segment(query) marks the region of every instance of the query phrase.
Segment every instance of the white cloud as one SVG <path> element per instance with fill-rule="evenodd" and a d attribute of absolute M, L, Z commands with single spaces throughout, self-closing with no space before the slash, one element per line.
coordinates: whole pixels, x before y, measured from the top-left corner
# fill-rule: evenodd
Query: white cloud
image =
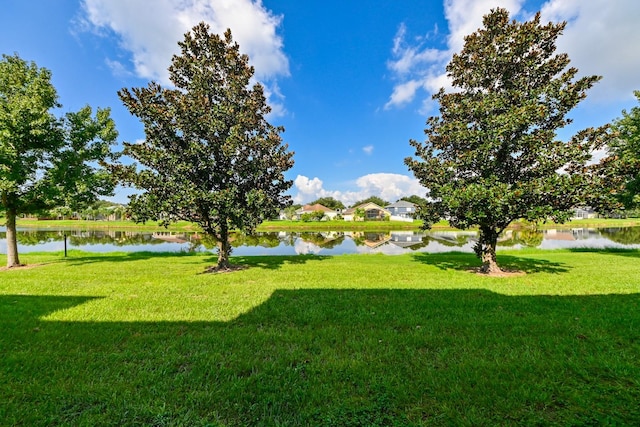
<path fill-rule="evenodd" d="M 406 75 L 412 72 L 417 67 L 423 64 L 427 64 L 440 61 L 443 55 L 442 51 L 432 48 L 426 48 L 420 51 L 422 44 L 415 46 L 408 45 L 405 40 L 406 36 L 406 25 L 402 23 L 394 39 L 394 46 L 392 52 L 396 59 L 393 61 L 389 61 L 388 65 L 391 70 L 400 75 Z"/>
<path fill-rule="evenodd" d="M 598 74 L 603 76 L 603 80 L 590 91 L 588 99 L 614 102 L 633 99 L 633 89 L 638 89 L 637 71 L 640 67 L 640 51 L 636 48 L 640 43 L 640 28 L 637 24 L 637 18 L 640 14 L 640 3 L 636 0 L 550 0 L 542 5 L 542 22 L 569 21 L 567 27 L 557 42 L 559 52 L 566 52 L 582 75 Z M 445 73 L 445 67 L 454 53 L 462 49 L 465 35 L 472 33 L 482 26 L 482 17 L 498 6 L 506 8 L 512 17 L 530 19 L 531 12 L 524 9 L 528 4 L 523 0 L 444 0 L 445 17 L 448 23 L 449 33 L 446 40 L 446 47 L 438 50 L 428 46 L 424 37 L 411 42 L 407 34 L 410 30 L 402 23 L 393 41 L 392 58 L 387 65 L 395 81 L 394 87 L 385 108 L 402 107 L 420 95 L 426 100 L 440 88 L 451 89 L 450 82 Z M 422 100 L 422 110 L 432 105 Z"/>
<path fill-rule="evenodd" d="M 568 52 L 572 66 L 578 67 L 581 75 L 600 75 L 604 77 L 589 93 L 589 99 L 600 101 L 616 101 L 633 99 L 633 91 L 639 88 L 637 69 L 640 69 L 640 52 L 637 48 L 640 43 L 640 27 L 637 23 L 640 12 L 640 3 L 636 0 L 591 0 L 587 1 L 573 0 L 549 0 L 542 9 L 542 21 L 568 21 L 563 35 L 558 40 L 558 52 Z"/>
<path fill-rule="evenodd" d="M 482 17 L 492 9 L 498 7 L 504 7 L 514 15 L 519 11 L 523 0 L 444 0 L 445 16 L 448 22 L 449 34 L 447 38 L 447 47 L 443 49 L 437 49 L 427 46 L 430 37 L 420 37 L 412 44 L 407 41 L 407 26 L 402 22 L 393 40 L 392 60 L 388 61 L 387 66 L 396 82 L 389 100 L 385 105 L 385 109 L 400 107 L 413 101 L 420 91 L 427 99 L 422 102 L 422 111 L 432 104 L 428 103 L 429 96 L 443 87 L 449 89 L 451 84 L 445 72 L 446 65 L 450 60 L 453 54 L 462 48 L 464 41 L 464 36 L 476 30 L 482 26 Z"/>
<path fill-rule="evenodd" d="M 299 238 L 294 242 L 294 247 L 295 253 L 299 255 L 316 254 L 320 253 L 323 249 L 321 247 L 315 244 L 310 242 L 306 242 Z"/>
<path fill-rule="evenodd" d="M 374 146 L 372 145 L 367 145 L 362 148 L 363 152 L 364 152 L 368 155 L 370 155 L 372 154 L 374 150 Z"/>
<path fill-rule="evenodd" d="M 294 181 L 294 185 L 298 190 L 299 194 L 306 195 L 315 195 L 320 193 L 324 191 L 323 186 L 323 182 L 319 178 L 315 177 L 312 180 L 305 176 L 298 175 Z M 323 198 L 323 195 L 318 196 Z"/>
<path fill-rule="evenodd" d="M 114 76 L 127 77 L 132 75 L 131 71 L 127 69 L 125 65 L 120 62 L 116 60 L 111 60 L 107 58 L 105 61 L 107 66 L 108 66 Z"/>
<path fill-rule="evenodd" d="M 500 7 L 508 10 L 511 16 L 517 15 L 520 11 L 524 0 L 445 0 L 445 16 L 449 25 L 448 49 L 451 54 L 460 51 L 464 44 L 464 37 L 482 27 L 483 16 L 489 13 L 491 9 Z"/>
<path fill-rule="evenodd" d="M 395 106 L 401 106 L 410 102 L 414 100 L 417 90 L 421 87 L 427 82 L 416 79 L 412 79 L 396 85 L 393 90 L 393 92 L 389 100 L 385 105 L 385 110 Z"/>
<path fill-rule="evenodd" d="M 294 185 L 298 192 L 293 198 L 296 203 L 307 203 L 321 197 L 332 197 L 343 202 L 345 205 L 349 206 L 355 202 L 373 196 L 378 196 L 385 200 L 393 202 L 403 197 L 413 195 L 418 195 L 422 197 L 426 196 L 426 189 L 420 185 L 415 178 L 405 175 L 389 173 L 375 173 L 363 176 L 357 179 L 355 183 L 356 190 L 345 191 L 333 190 L 327 190 L 324 188 L 323 181 L 316 177 L 310 180 L 307 176 L 298 175 L 294 181 Z"/>
<path fill-rule="evenodd" d="M 283 40 L 276 32 L 282 21 L 282 16 L 277 16 L 265 8 L 260 0 L 155 0 L 151 3 L 147 0 L 129 0 L 125 1 L 103 0 L 83 0 L 82 4 L 89 26 L 102 34 L 110 33 L 118 37 L 121 48 L 130 52 L 135 74 L 139 77 L 156 80 L 165 85 L 169 84 L 167 68 L 170 64 L 172 55 L 178 53 L 177 42 L 183 40 L 185 34 L 201 21 L 207 22 L 213 32 L 221 34 L 230 27 L 234 38 L 239 43 L 241 51 L 249 55 L 251 64 L 255 67 L 257 79 L 266 86 L 270 86 L 268 93 L 278 95 L 277 85 L 271 84 L 276 78 L 289 75 L 289 62 L 283 50 Z M 277 106 L 273 110 L 281 108 Z"/>

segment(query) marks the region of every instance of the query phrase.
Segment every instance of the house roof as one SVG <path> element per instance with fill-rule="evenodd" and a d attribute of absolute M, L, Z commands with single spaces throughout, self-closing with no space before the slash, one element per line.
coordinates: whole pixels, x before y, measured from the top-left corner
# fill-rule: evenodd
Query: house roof
<path fill-rule="evenodd" d="M 337 212 L 327 207 L 320 204 L 315 204 L 313 205 L 305 205 L 301 208 L 296 211 L 296 213 L 314 212 L 318 211 L 327 212 Z"/>
<path fill-rule="evenodd" d="M 386 206 L 385 208 L 400 208 L 404 207 L 405 208 L 413 207 L 417 206 L 413 203 L 408 201 L 402 200 L 397 201 L 397 202 Z"/>

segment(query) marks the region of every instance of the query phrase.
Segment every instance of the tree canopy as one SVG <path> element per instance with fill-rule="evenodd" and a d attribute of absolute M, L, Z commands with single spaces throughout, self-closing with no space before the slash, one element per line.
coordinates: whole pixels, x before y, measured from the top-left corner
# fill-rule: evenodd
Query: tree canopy
<path fill-rule="evenodd" d="M 371 196 L 367 198 L 356 202 L 352 204 L 352 207 L 356 207 L 363 204 L 368 203 L 373 203 L 381 207 L 383 207 L 389 205 L 389 202 L 388 202 L 377 196 Z"/>
<path fill-rule="evenodd" d="M 34 62 L 27 63 L 16 54 L 11 56 L 3 55 L 0 61 L 0 211 L 5 211 L 7 222 L 7 265 L 11 267 L 20 265 L 16 237 L 16 217 L 21 214 L 35 214 L 59 206 L 79 208 L 96 200 L 99 195 L 111 195 L 114 188 L 113 178 L 97 164 L 111 157 L 110 146 L 116 142 L 117 134 L 109 109 L 98 109 L 94 117 L 91 107 L 86 106 L 77 112 L 70 112 L 61 118 L 56 118 L 50 110 L 59 107 L 57 92 L 51 82 L 51 71 L 37 66 Z"/>
<path fill-rule="evenodd" d="M 419 206 L 425 205 L 428 201 L 426 199 L 417 195 L 413 195 L 409 196 L 405 196 L 398 200 L 401 201 L 407 201 Z"/>
<path fill-rule="evenodd" d="M 261 84 L 252 84 L 253 70 L 246 55 L 241 54 L 228 29 L 223 37 L 210 33 L 208 24 L 200 23 L 179 42 L 181 53 L 173 57 L 169 72 L 174 88 L 164 88 L 154 81 L 146 87 L 120 90 L 119 96 L 130 112 L 142 121 L 147 139 L 139 143 L 124 143 L 124 155 L 132 158 L 142 166 L 117 164 L 113 169 L 124 182 L 143 190 L 142 194 L 131 196 L 129 206 L 134 220 L 143 221 L 151 219 L 164 221 L 185 220 L 197 223 L 205 233 L 218 241 L 218 269 L 230 267 L 229 260 L 231 249 L 229 233 L 234 229 L 250 232 L 265 219 L 275 216 L 279 210 L 290 203 L 290 196 L 283 194 L 293 183 L 285 178 L 283 173 L 293 166 L 293 153 L 288 151 L 280 135 L 285 129 L 270 124 L 265 117 L 270 111 Z"/>
<path fill-rule="evenodd" d="M 561 35 L 566 23 L 541 24 L 539 12 L 531 21 L 521 23 L 511 20 L 506 9 L 494 9 L 483 18 L 483 27 L 466 37 L 462 51 L 454 55 L 446 69 L 454 91 L 441 90 L 432 97 L 439 103 L 440 116 L 428 117 L 425 142 L 411 141 L 416 157 L 405 159 L 406 164 L 423 186 L 429 189 L 430 203 L 419 213 L 427 227 L 441 218 L 447 218 L 452 226 L 463 229 L 478 225 L 480 232 L 475 251 L 482 260 L 482 272 L 499 272 L 495 251 L 498 235 L 514 220 L 522 218 L 532 221 L 551 219 L 560 223 L 571 217 L 571 208 L 580 203 L 589 185 L 589 179 L 585 169 L 593 148 L 602 146 L 608 135 L 606 127 L 582 130 L 567 142 L 556 139 L 556 130 L 570 123 L 567 113 L 586 97 L 586 91 L 600 79 L 596 75 L 576 79 L 577 69 L 569 66 L 568 54 L 556 54 L 556 39 Z"/>
<path fill-rule="evenodd" d="M 330 197 L 322 197 L 314 201 L 309 203 L 310 205 L 319 204 L 334 210 L 338 210 L 345 209 L 345 205 L 340 201 L 335 199 L 334 198 L 329 196 Z"/>
<path fill-rule="evenodd" d="M 635 106 L 628 112 L 624 110 L 621 117 L 614 121 L 612 127 L 615 132 L 615 136 L 608 144 L 608 156 L 601 163 L 599 172 L 605 184 L 605 190 L 599 200 L 601 204 L 597 202 L 592 204 L 605 209 L 620 206 L 627 209 L 632 209 L 640 206 L 640 106 Z M 634 94 L 640 102 L 640 91 L 635 91 Z"/>

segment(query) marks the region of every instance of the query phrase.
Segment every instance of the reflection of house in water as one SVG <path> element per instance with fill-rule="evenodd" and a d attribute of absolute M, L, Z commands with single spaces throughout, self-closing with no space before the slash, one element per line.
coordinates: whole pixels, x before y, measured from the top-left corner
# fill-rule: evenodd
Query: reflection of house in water
<path fill-rule="evenodd" d="M 188 243 L 192 240 L 183 234 L 177 234 L 173 232 L 154 232 L 151 236 L 155 239 L 162 240 L 167 242 L 176 243 Z"/>
<path fill-rule="evenodd" d="M 572 233 L 577 240 L 581 240 L 601 237 L 601 235 L 597 229 L 591 228 L 578 228 L 570 230 Z"/>
<path fill-rule="evenodd" d="M 589 228 L 577 228 L 573 229 L 557 229 L 544 230 L 544 240 L 557 240 L 568 241 L 583 240 L 601 237 L 599 232 L 595 229 Z"/>
<path fill-rule="evenodd" d="M 363 243 L 370 248 L 376 248 L 383 245 L 391 239 L 391 237 L 389 234 L 381 233 L 364 233 L 364 238 Z"/>
<path fill-rule="evenodd" d="M 403 248 L 409 248 L 423 243 L 423 239 L 426 234 L 424 233 L 418 233 L 411 231 L 392 231 L 390 234 L 390 243 Z"/>
<path fill-rule="evenodd" d="M 368 233 L 363 243 L 370 248 L 376 248 L 385 244 L 390 240 L 390 236 L 386 234 Z"/>
<path fill-rule="evenodd" d="M 575 241 L 576 238 L 571 230 L 561 230 L 551 229 L 549 230 L 544 230 L 544 240 L 569 241 Z"/>
<path fill-rule="evenodd" d="M 439 231 L 437 232 L 431 232 L 427 235 L 430 239 L 435 241 L 445 246 L 454 247 L 459 247 L 463 246 L 471 241 L 477 241 L 477 233 L 472 231 Z"/>
<path fill-rule="evenodd" d="M 363 244 L 370 248 L 376 248 L 388 242 L 391 238 L 390 234 L 384 233 L 362 232 L 345 232 L 344 235 L 350 237 L 358 246 Z"/>

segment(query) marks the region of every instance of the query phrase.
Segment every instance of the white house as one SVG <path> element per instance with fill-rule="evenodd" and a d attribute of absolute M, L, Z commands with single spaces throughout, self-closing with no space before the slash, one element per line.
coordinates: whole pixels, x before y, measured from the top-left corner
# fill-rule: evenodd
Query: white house
<path fill-rule="evenodd" d="M 390 212 L 390 220 L 399 221 L 412 222 L 417 209 L 417 207 L 414 203 L 402 200 L 401 200 L 393 204 L 386 206 L 385 209 Z"/>

